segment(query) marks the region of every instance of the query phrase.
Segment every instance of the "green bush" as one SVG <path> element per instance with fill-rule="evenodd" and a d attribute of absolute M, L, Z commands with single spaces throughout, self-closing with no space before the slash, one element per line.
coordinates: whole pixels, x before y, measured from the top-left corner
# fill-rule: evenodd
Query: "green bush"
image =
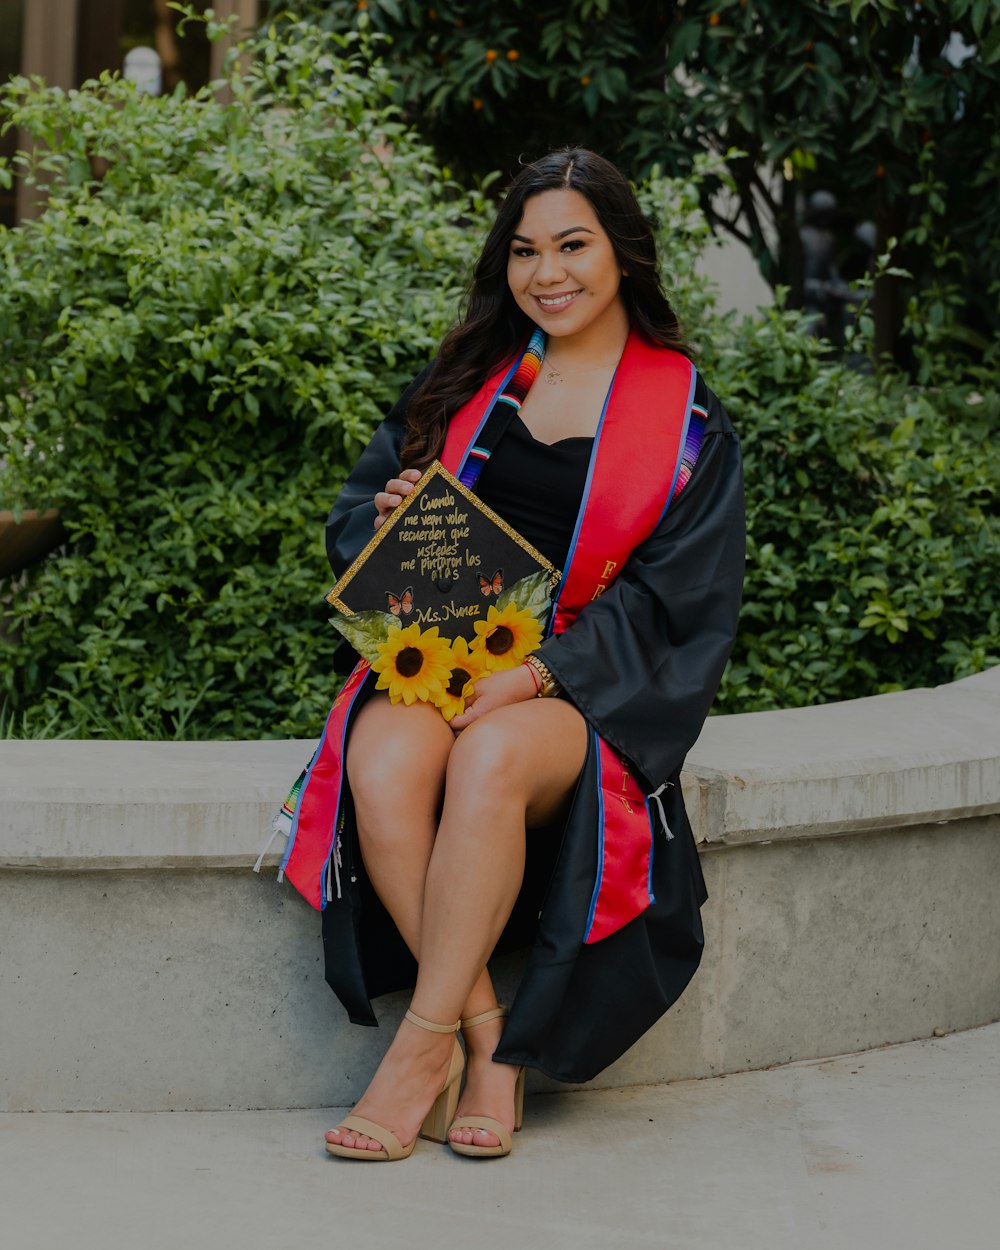
<path fill-rule="evenodd" d="M 110 75 L 69 94 L 16 80 L 3 89 L 0 108 L 44 145 L 37 174 L 51 186 L 47 211 L 35 223 L 0 234 L 0 423 L 9 464 L 0 477 L 0 506 L 59 507 L 69 535 L 68 548 L 4 590 L 1 701 L 18 725 L 74 720 L 80 732 L 130 736 L 305 734 L 318 729 L 335 686 L 330 664 L 333 637 L 322 596 L 331 578 L 323 549 L 323 521 L 345 473 L 402 387 L 426 362 L 453 315 L 477 245 L 484 204 L 449 182 L 388 105 L 385 75 L 356 66 L 331 39 L 299 30 L 291 42 L 267 42 L 243 74 L 231 69 L 231 104 L 209 91 L 152 99 Z"/>
<path fill-rule="evenodd" d="M 951 681 L 1000 662 L 1000 523 L 995 494 L 995 458 L 991 438 L 1000 414 L 995 378 L 982 370 L 951 371 L 939 359 L 936 385 L 920 387 L 891 372 L 872 377 L 831 360 L 804 329 L 801 316 L 776 306 L 765 317 L 707 335 L 705 370 L 743 436 L 748 500 L 748 570 L 741 629 L 716 710 L 745 711 L 805 705 Z"/>
<path fill-rule="evenodd" d="M 742 439 L 745 464 L 748 534 L 747 578 L 739 633 L 714 711 L 736 712 L 800 706 L 952 681 L 1000 662 L 1000 526 L 993 436 L 1000 423 L 1000 399 L 995 372 L 947 354 L 947 337 L 918 334 L 917 375 L 930 381 L 917 383 L 883 363 L 881 371 L 859 370 L 857 350 L 849 362 L 832 356 L 828 345 L 812 337 L 802 314 L 777 305 L 750 319 L 718 316 L 713 292 L 699 280 L 697 258 L 709 241 L 708 226 L 699 209 L 701 183 L 718 175 L 720 163 L 698 159 L 693 179 L 656 180 L 640 192 L 644 204 L 662 223 L 658 242 L 668 281 L 692 338 L 699 368 L 726 406 Z M 863 308 L 854 346 L 871 352 L 874 326 Z M 918 322 L 923 312 L 915 302 L 908 316 Z"/>
<path fill-rule="evenodd" d="M 300 28 L 290 41 L 265 39 L 243 73 L 231 70 L 231 104 L 209 91 L 152 100 L 110 76 L 69 95 L 17 81 L 2 94 L 12 120 L 43 142 L 40 171 L 51 187 L 48 211 L 35 223 L 0 235 L 0 424 L 8 463 L 0 479 L 0 506 L 59 507 L 70 538 L 65 550 L 0 587 L 0 736 L 245 737 L 317 734 L 334 688 L 322 534 L 326 510 L 377 420 L 430 355 L 453 315 L 489 215 L 484 202 L 449 182 L 387 104 L 386 79 Z M 730 712 L 799 705 L 951 680 L 1000 659 L 1000 537 L 989 436 L 999 417 L 995 378 L 927 356 L 921 386 L 889 373 L 871 377 L 831 360 L 795 314 L 778 307 L 755 321 L 719 317 L 695 264 L 707 238 L 697 179 L 659 181 L 642 189 L 643 202 L 658 215 L 667 282 L 692 334 L 703 371 L 734 417 L 746 451 L 750 535 L 747 589 L 741 631 L 717 708 Z"/>

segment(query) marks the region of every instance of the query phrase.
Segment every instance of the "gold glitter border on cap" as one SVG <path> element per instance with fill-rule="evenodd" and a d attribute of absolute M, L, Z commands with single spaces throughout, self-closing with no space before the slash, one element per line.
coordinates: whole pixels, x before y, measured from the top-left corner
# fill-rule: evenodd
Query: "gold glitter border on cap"
<path fill-rule="evenodd" d="M 489 519 L 549 573 L 552 589 L 557 585 L 562 575 L 549 560 L 443 466 L 440 461 L 435 459 L 415 485 L 413 491 L 391 512 L 386 520 L 340 578 L 325 596 L 326 601 L 348 618 L 356 614 L 342 602 L 341 596 L 359 570 L 424 491 L 427 485 L 436 477 L 442 478 L 472 506 Z"/>

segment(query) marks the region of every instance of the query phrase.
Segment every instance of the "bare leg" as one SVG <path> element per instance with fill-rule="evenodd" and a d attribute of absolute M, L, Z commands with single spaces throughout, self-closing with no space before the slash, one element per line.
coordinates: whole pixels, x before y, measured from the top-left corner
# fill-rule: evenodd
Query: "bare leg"
<path fill-rule="evenodd" d="M 456 737 L 438 711 L 426 704 L 392 705 L 386 695 L 377 695 L 366 704 L 353 727 L 347 754 L 347 769 L 355 804 L 360 846 L 368 876 L 414 957 L 419 960 L 424 884 L 440 817 L 448 758 Z M 495 1005 L 493 986 L 485 967 L 461 1013 L 468 1018 Z"/>
<path fill-rule="evenodd" d="M 370 880 L 415 958 L 419 959 L 424 883 L 438 824 L 448 759 L 456 737 L 436 709 L 426 704 L 392 705 L 386 695 L 375 695 L 361 710 L 350 735 L 346 764 L 356 811 L 361 851 Z M 462 1011 L 467 1017 L 489 1009 L 497 1001 L 485 966 Z M 379 1146 L 366 1138 L 336 1129 L 327 1134 L 328 1140 L 352 1147 L 376 1150 Z M 392 1122 L 385 1126 L 397 1131 Z"/>
<path fill-rule="evenodd" d="M 488 959 L 516 898 L 524 872 L 525 829 L 550 824 L 567 804 L 586 753 L 586 723 L 571 705 L 561 701 L 534 701 L 501 710 L 472 725 L 461 735 L 449 763 L 445 805 L 426 884 L 421 968 L 413 1000 L 415 1011 L 446 1010 L 451 996 L 465 984 L 479 959 Z M 496 1019 L 470 1029 L 465 1036 L 469 1071 L 457 1114 L 486 1114 L 513 1128 L 513 1096 L 517 1068 L 491 1062 L 504 1022 Z M 464 1129 L 449 1134 L 453 1140 L 484 1146 L 497 1144 L 498 1139 L 487 1131 Z M 461 952 L 465 966 L 455 959 L 449 933 L 463 932 L 468 940 Z M 478 935 L 481 945 L 475 948 L 472 936 Z"/>
<path fill-rule="evenodd" d="M 499 709 L 470 726 L 457 740 L 448 759 L 443 811 L 426 876 L 419 946 L 420 969 L 413 1001 L 414 1012 L 441 1023 L 457 1019 L 466 1006 L 513 905 L 523 876 L 525 825 L 547 823 L 566 801 L 581 769 L 587 745 L 584 719 L 567 702 L 534 700 Z M 443 1083 L 452 1045 L 450 1037 L 427 1034 L 404 1021 L 356 1112 L 391 1129 L 404 1146 L 415 1136 L 424 1114 Z M 513 1068 L 490 1064 L 489 1080 L 475 1078 L 470 1066 L 468 1102 L 474 1095 L 491 1103 L 464 1108 L 512 1123 Z M 327 1137 L 358 1148 L 378 1148 L 363 1137 L 338 1131 Z M 476 1144 L 490 1144 L 492 1136 L 476 1134 Z M 492 1103 L 504 1085 L 501 1107 Z"/>

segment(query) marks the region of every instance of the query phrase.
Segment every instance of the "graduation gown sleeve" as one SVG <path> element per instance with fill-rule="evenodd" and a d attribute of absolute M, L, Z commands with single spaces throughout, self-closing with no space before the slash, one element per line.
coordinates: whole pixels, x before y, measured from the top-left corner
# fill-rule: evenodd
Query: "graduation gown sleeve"
<path fill-rule="evenodd" d="M 494 1060 L 533 1066 L 562 1081 L 587 1081 L 621 1056 L 681 995 L 699 965 L 705 941 L 699 910 L 707 895 L 678 779 L 684 756 L 699 734 L 722 674 L 735 632 L 744 568 L 743 484 L 738 441 L 717 399 L 708 395 L 709 414 L 702 451 L 689 481 L 650 537 L 636 548 L 616 582 L 598 599 L 587 605 L 568 629 L 545 642 L 540 651 L 566 693 L 598 733 L 636 767 L 651 791 L 670 781 L 662 800 L 671 834 L 655 833 L 650 880 L 654 900 L 642 914 L 602 940 L 586 945 L 584 935 L 597 874 L 596 853 L 598 761 L 592 744 L 571 808 L 526 967 Z"/>

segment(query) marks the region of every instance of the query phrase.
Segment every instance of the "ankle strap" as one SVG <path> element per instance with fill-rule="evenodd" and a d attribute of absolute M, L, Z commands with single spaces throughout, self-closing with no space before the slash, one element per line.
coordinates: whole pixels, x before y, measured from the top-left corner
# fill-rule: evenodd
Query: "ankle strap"
<path fill-rule="evenodd" d="M 437 1033 L 455 1033 L 459 1026 L 459 1021 L 451 1025 L 444 1025 L 429 1021 L 417 1015 L 411 1010 L 408 1009 L 405 1014 L 406 1019 L 420 1027 L 426 1030 Z"/>
<path fill-rule="evenodd" d="M 468 1018 L 462 1018 L 459 1023 L 462 1029 L 470 1028 L 493 1019 L 504 1017 L 508 1014 L 508 1008 L 505 1006 L 500 1006 L 475 1016 Z"/>

